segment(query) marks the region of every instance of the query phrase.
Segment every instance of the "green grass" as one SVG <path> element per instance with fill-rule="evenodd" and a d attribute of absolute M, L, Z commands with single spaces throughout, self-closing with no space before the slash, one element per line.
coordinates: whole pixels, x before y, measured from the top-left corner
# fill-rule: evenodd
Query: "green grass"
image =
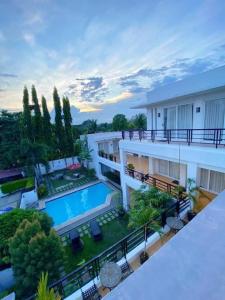
<path fill-rule="evenodd" d="M 65 270 L 67 274 L 72 271 L 81 264 L 86 262 L 92 258 L 99 254 L 111 246 L 116 243 L 131 232 L 131 229 L 128 229 L 128 219 L 126 215 L 122 220 L 118 218 L 113 220 L 106 224 L 101 227 L 102 229 L 103 237 L 102 241 L 95 242 L 92 238 L 87 235 L 85 235 L 82 239 L 84 243 L 84 247 L 82 251 L 73 254 L 72 250 L 71 245 L 65 246 Z"/>

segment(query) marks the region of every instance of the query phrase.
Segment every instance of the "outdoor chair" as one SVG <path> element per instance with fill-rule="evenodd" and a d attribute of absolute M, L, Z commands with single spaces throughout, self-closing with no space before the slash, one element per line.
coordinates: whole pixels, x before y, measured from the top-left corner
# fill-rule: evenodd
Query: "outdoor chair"
<path fill-rule="evenodd" d="M 122 276 L 121 280 L 123 280 L 128 277 L 132 272 L 133 274 L 133 270 L 128 262 L 127 261 L 125 262 L 121 265 L 120 266 L 122 272 Z"/>
<path fill-rule="evenodd" d="M 83 249 L 83 243 L 81 239 L 80 240 L 80 235 L 78 231 L 75 229 L 73 230 L 69 233 L 69 235 L 71 242 L 72 248 L 74 253 L 82 249 Z"/>
<path fill-rule="evenodd" d="M 89 226 L 90 224 L 90 231 L 92 236 L 95 241 L 99 241 L 102 240 L 102 232 L 100 227 L 97 221 L 95 220 L 91 220 Z"/>
<path fill-rule="evenodd" d="M 97 300 L 102 299 L 101 295 L 99 293 L 96 285 L 95 284 L 88 289 L 86 291 L 82 291 L 82 299 L 85 300 Z"/>

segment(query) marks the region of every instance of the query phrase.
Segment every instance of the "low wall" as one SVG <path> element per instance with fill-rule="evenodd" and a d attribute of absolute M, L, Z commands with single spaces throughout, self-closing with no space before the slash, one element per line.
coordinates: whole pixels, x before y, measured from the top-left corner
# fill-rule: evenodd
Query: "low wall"
<path fill-rule="evenodd" d="M 49 161 L 49 166 L 48 173 L 51 173 L 55 171 L 64 169 L 68 166 L 75 163 L 79 163 L 78 158 L 76 157 L 67 157 L 69 158 L 65 158 L 56 160 Z M 46 170 L 45 166 L 43 164 L 39 164 L 39 167 L 42 175 L 45 175 L 47 173 Z"/>

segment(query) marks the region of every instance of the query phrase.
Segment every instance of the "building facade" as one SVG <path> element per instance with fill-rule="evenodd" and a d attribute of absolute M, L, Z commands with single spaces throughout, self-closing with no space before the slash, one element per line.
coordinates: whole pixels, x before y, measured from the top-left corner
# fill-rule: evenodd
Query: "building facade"
<path fill-rule="evenodd" d="M 124 207 L 128 209 L 130 205 L 130 190 L 139 188 L 144 184 L 157 187 L 162 190 L 172 192 L 179 184 L 186 189 L 190 188 L 190 184 L 199 186 L 203 194 L 201 201 L 203 206 L 219 193 L 225 190 L 225 66 L 164 86 L 147 94 L 147 102 L 141 104 L 136 108 L 145 108 L 147 118 L 147 130 L 143 130 L 102 133 L 88 135 L 88 144 L 92 150 L 93 166 L 99 179 L 112 179 L 117 178 L 122 190 Z"/>

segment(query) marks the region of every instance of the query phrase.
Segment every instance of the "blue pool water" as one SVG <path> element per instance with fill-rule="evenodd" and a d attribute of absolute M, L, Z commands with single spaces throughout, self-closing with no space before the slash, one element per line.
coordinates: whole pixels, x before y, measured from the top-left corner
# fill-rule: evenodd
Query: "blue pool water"
<path fill-rule="evenodd" d="M 106 185 L 102 183 L 98 183 L 82 190 L 71 193 L 48 202 L 46 202 L 46 206 L 44 210 L 48 215 L 52 217 L 55 225 L 59 225 L 65 222 L 94 208 L 104 203 L 108 194 L 112 193 L 113 190 Z"/>

